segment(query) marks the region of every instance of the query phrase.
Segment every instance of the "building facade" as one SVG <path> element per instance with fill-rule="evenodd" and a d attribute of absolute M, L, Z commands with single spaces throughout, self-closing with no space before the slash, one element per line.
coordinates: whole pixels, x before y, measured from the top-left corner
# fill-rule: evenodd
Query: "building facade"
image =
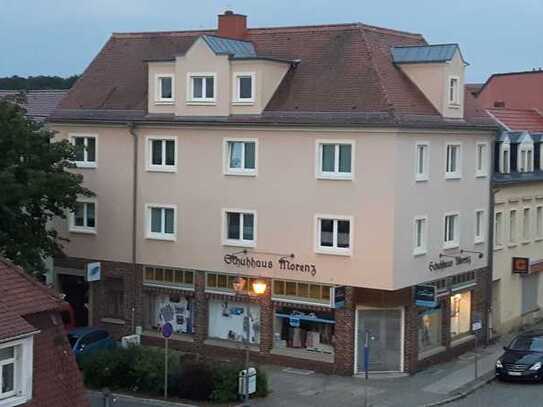
<path fill-rule="evenodd" d="M 83 279 L 87 264 L 100 261 L 102 272 L 100 281 L 89 283 L 89 322 L 102 325 L 116 335 L 141 332 L 146 343 L 160 343 L 159 329 L 164 320 L 172 321 L 175 333 L 171 346 L 208 355 L 234 356 L 243 350 L 243 340 L 248 336 L 254 359 L 342 374 L 357 374 L 364 364 L 362 348 L 367 336 L 371 343 L 370 370 L 377 372 L 409 372 L 471 348 L 477 335 L 484 337 L 488 306 L 488 218 L 491 150 L 495 126 L 463 91 L 464 61 L 457 45 L 430 46 L 418 35 L 356 24 L 332 26 L 246 29 L 245 17 L 228 12 L 219 17 L 219 31 L 115 34 L 50 119 L 60 139 L 69 139 L 83 148 L 76 164 L 94 198 L 82 200 L 76 212 L 56 224 L 62 236 L 70 238 L 65 257 L 54 259 L 57 278 Z M 431 308 L 416 306 L 415 286 L 423 284 L 434 287 L 438 298 Z M 258 298 L 250 293 L 252 281 L 265 280 L 267 292 Z"/>

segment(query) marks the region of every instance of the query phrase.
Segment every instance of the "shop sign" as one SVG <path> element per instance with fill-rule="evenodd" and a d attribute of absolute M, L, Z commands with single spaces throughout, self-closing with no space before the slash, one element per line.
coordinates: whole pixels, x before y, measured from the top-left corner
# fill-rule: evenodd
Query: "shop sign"
<path fill-rule="evenodd" d="M 419 307 L 434 308 L 438 306 L 438 303 L 436 299 L 436 287 L 432 285 L 415 285 L 415 305 Z"/>
<path fill-rule="evenodd" d="M 240 257 L 233 254 L 228 254 L 224 256 L 224 264 L 231 265 L 241 268 L 246 268 L 255 270 L 266 269 L 278 269 L 285 272 L 297 272 L 310 274 L 313 278 L 317 273 L 316 265 L 312 264 L 296 263 L 285 258 L 286 257 L 281 257 L 277 262 L 273 260 L 256 258 L 252 256 Z"/>
<path fill-rule="evenodd" d="M 346 287 L 344 286 L 337 286 L 339 287 L 334 287 L 334 306 L 336 309 L 340 309 L 344 307 L 345 305 Z"/>
<path fill-rule="evenodd" d="M 472 331 L 475 332 L 480 331 L 482 328 L 482 323 L 479 319 L 478 321 L 474 321 L 472 324 Z"/>
<path fill-rule="evenodd" d="M 300 327 L 300 317 L 296 315 L 290 315 L 289 318 L 289 325 L 292 327 L 296 328 Z"/>
<path fill-rule="evenodd" d="M 87 282 L 99 281 L 101 278 L 101 263 L 99 262 L 95 262 L 93 263 L 88 263 L 87 265 L 86 276 Z"/>
<path fill-rule="evenodd" d="M 441 259 L 438 261 L 430 261 L 429 265 L 428 267 L 429 271 L 440 271 L 454 266 L 458 266 L 464 264 L 471 264 L 471 256 L 457 256 L 453 258 L 445 260 L 446 259 Z"/>
<path fill-rule="evenodd" d="M 519 257 L 513 257 L 512 260 L 512 272 L 518 274 L 525 274 L 529 273 L 530 269 L 530 262 L 529 258 Z"/>

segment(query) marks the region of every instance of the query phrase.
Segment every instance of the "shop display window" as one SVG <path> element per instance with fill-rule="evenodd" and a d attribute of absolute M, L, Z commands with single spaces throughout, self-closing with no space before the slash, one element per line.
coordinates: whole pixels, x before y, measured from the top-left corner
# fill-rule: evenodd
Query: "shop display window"
<path fill-rule="evenodd" d="M 147 294 L 147 311 L 145 328 L 158 331 L 163 324 L 167 322 L 171 323 L 175 334 L 193 334 L 194 330 L 195 310 L 193 298 L 187 298 L 179 295 L 167 294 Z"/>
<path fill-rule="evenodd" d="M 299 310 L 291 308 L 281 308 L 276 310 L 274 321 L 274 342 L 273 346 L 275 350 L 288 349 L 317 354 L 323 354 L 334 355 L 334 336 L 335 320 L 332 312 L 313 312 L 305 310 Z"/>
<path fill-rule="evenodd" d="M 260 344 L 260 306 L 255 304 L 218 300 L 209 300 L 209 318 L 208 337 L 241 342 L 245 342 L 248 330 L 251 344 Z"/>
<path fill-rule="evenodd" d="M 420 314 L 418 334 L 419 349 L 419 353 L 426 352 L 439 347 L 442 345 L 442 310 L 439 308 L 424 311 Z"/>
<path fill-rule="evenodd" d="M 471 290 L 466 292 L 460 293 L 451 296 L 450 300 L 451 304 L 450 329 L 451 339 L 455 339 L 461 336 L 469 334 L 471 330 Z"/>

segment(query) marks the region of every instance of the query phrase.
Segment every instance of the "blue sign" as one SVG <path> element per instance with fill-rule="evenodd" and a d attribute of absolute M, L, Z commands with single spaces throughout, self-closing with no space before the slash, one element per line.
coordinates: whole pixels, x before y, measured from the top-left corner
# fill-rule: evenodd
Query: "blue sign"
<path fill-rule="evenodd" d="M 87 282 L 98 281 L 101 279 L 101 263 L 99 262 L 96 262 L 92 263 L 88 263 L 87 266 L 87 271 L 86 276 Z"/>
<path fill-rule="evenodd" d="M 415 285 L 415 305 L 419 307 L 431 308 L 435 308 L 439 305 L 436 299 L 436 287 L 432 285 Z"/>
<path fill-rule="evenodd" d="M 334 306 L 336 309 L 340 309 L 344 307 L 345 306 L 346 288 L 345 286 L 340 286 L 338 287 L 334 287 Z"/>
<path fill-rule="evenodd" d="M 296 328 L 300 327 L 300 317 L 295 315 L 290 315 L 289 318 L 289 325 L 292 327 Z"/>
<path fill-rule="evenodd" d="M 168 338 L 173 334 L 173 327 L 171 323 L 168 322 L 163 325 L 162 324 L 161 330 L 163 337 Z"/>

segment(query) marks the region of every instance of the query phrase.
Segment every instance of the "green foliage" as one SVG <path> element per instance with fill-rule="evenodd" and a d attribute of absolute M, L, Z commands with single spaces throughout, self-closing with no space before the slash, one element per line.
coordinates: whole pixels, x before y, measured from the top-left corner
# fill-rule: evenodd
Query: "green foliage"
<path fill-rule="evenodd" d="M 181 398 L 199 401 L 204 401 L 209 400 L 215 385 L 213 372 L 207 364 L 193 362 L 184 365 L 170 376 L 172 384 L 170 387 L 171 393 Z"/>
<path fill-rule="evenodd" d="M 70 89 L 79 77 L 78 75 L 74 75 L 67 78 L 63 78 L 58 76 L 30 76 L 26 78 L 15 75 L 10 77 L 0 77 L 0 89 L 7 90 L 34 90 L 57 89 Z"/>
<path fill-rule="evenodd" d="M 215 387 L 213 392 L 211 395 L 211 400 L 218 402 L 225 402 L 236 401 L 238 398 L 238 377 L 239 371 L 243 369 L 238 366 L 219 366 L 214 369 L 214 377 Z"/>
<path fill-rule="evenodd" d="M 64 218 L 67 211 L 74 209 L 78 195 L 92 196 L 91 192 L 81 186 L 82 176 L 66 171 L 74 165 L 69 161 L 75 159 L 75 147 L 66 141 L 53 142 L 53 133 L 45 129 L 42 124 L 30 120 L 25 117 L 21 108 L 12 103 L 0 100 L 0 255 L 6 257 L 33 274 L 41 274 L 45 269 L 43 259 L 61 251 L 60 241 L 56 231 L 51 228 L 51 220 L 56 216 Z"/>

